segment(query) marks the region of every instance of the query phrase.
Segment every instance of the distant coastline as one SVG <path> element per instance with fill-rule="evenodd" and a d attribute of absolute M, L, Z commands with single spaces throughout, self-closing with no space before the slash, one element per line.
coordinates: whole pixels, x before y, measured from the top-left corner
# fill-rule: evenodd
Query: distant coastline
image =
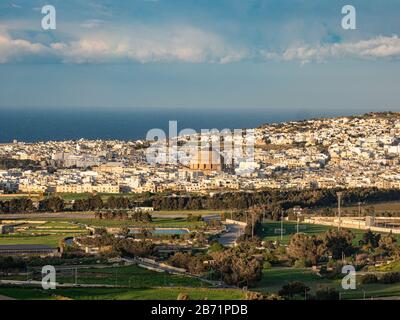
<path fill-rule="evenodd" d="M 218 129 L 251 128 L 258 127 L 266 123 L 282 122 L 296 120 L 301 120 L 322 117 L 346 116 L 368 112 L 369 110 L 360 111 L 356 110 L 310 111 L 303 109 L 295 111 L 290 111 L 279 109 L 236 109 L 232 110 L 226 109 L 192 109 L 188 110 L 176 109 L 137 109 L 133 110 L 89 109 L 41 109 L 1 108 L 0 113 L 0 143 L 6 143 L 15 140 L 27 142 L 73 140 L 82 138 L 89 139 L 107 139 L 130 140 L 144 139 L 148 130 L 155 128 L 160 128 L 168 132 L 168 121 L 178 120 L 178 131 L 188 127 L 197 130 L 214 128 Z"/>

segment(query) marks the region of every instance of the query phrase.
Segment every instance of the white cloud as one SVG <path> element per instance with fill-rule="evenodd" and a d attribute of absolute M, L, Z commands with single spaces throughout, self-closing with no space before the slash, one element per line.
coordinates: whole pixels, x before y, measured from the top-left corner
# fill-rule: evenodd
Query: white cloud
<path fill-rule="evenodd" d="M 29 41 L 21 39 L 11 39 L 8 35 L 0 34 L 0 63 L 6 63 L 12 61 L 18 61 L 22 59 L 27 56 L 34 56 L 46 54 L 49 51 L 47 47 L 39 43 L 33 43 Z"/>
<path fill-rule="evenodd" d="M 101 20 L 87 20 L 84 29 L 78 28 L 68 35 L 68 41 L 64 40 L 47 44 L 23 39 L 13 39 L 4 27 L 0 26 L 0 63 L 23 61 L 28 58 L 37 57 L 51 58 L 66 63 L 103 63 L 133 61 L 141 63 L 164 62 L 211 63 L 228 63 L 247 60 L 265 60 L 298 61 L 302 63 L 327 61 L 333 59 L 345 59 L 349 58 L 362 59 L 390 59 L 394 60 L 400 58 L 400 39 L 396 34 L 390 37 L 382 36 L 360 41 L 320 45 L 300 45 L 292 46 L 282 52 L 266 51 L 259 51 L 240 45 L 230 43 L 225 39 L 217 34 L 190 26 L 178 26 L 165 28 L 159 27 L 151 27 L 139 25 L 126 27 L 122 29 L 114 29 Z"/>
<path fill-rule="evenodd" d="M 71 63 L 96 63 L 107 62 L 111 60 L 129 60 L 142 63 L 155 62 L 171 62 L 176 61 L 194 63 L 208 62 L 225 63 L 240 60 L 246 57 L 246 50 L 234 48 L 226 43 L 222 38 L 214 34 L 196 28 L 185 26 L 165 30 L 160 28 L 156 29 L 152 28 L 138 27 L 130 28 L 129 35 L 117 35 L 119 33 L 87 34 L 75 41 L 58 43 L 51 45 L 57 55 L 61 57 L 63 61 Z"/>
<path fill-rule="evenodd" d="M 22 6 L 14 3 L 9 4 L 11 5 L 11 7 L 19 9 L 23 7 Z"/>
<path fill-rule="evenodd" d="M 314 46 L 306 45 L 294 46 L 289 48 L 281 53 L 263 51 L 261 54 L 267 60 L 273 59 L 287 61 L 297 60 L 303 63 L 313 62 L 314 61 L 319 62 L 331 59 L 349 58 L 362 59 L 400 59 L 400 39 L 396 34 L 390 37 L 380 36 L 366 40 L 362 40 L 357 42 L 338 43 L 326 45 L 320 45 Z"/>

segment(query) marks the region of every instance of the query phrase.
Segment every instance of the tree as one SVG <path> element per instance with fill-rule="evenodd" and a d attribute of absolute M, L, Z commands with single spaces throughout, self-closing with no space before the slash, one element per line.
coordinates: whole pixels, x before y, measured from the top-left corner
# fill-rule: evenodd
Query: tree
<path fill-rule="evenodd" d="M 391 257 L 399 257 L 400 255 L 400 248 L 397 244 L 397 239 L 392 235 L 394 234 L 390 233 L 380 238 L 379 242 L 379 246 L 377 251 L 381 253 L 383 255 Z"/>
<path fill-rule="evenodd" d="M 315 295 L 316 300 L 338 300 L 339 298 L 339 293 L 335 288 L 329 287 L 322 287 L 318 289 L 317 288 Z"/>
<path fill-rule="evenodd" d="M 64 200 L 60 197 L 49 197 L 39 202 L 39 210 L 44 211 L 48 211 L 59 212 L 63 210 L 65 205 Z"/>
<path fill-rule="evenodd" d="M 210 254 L 214 252 L 219 252 L 224 250 L 224 246 L 217 241 L 213 241 L 208 249 L 208 253 Z"/>
<path fill-rule="evenodd" d="M 299 295 L 304 297 L 310 290 L 310 288 L 303 283 L 298 281 L 293 281 L 295 282 L 290 282 L 282 287 L 283 288 L 279 291 L 279 295 L 285 297 L 293 298 L 294 296 Z"/>
<path fill-rule="evenodd" d="M 380 234 L 376 234 L 374 233 L 370 230 L 367 231 L 367 232 L 363 234 L 362 240 L 360 240 L 360 245 L 367 247 L 365 248 L 373 249 L 378 247 L 380 242 L 381 236 Z"/>
<path fill-rule="evenodd" d="M 330 256 L 334 259 L 338 259 L 342 258 L 342 255 L 350 255 L 354 249 L 352 245 L 352 242 L 355 236 L 351 231 L 344 229 L 339 230 L 330 230 L 321 236 L 319 238 L 321 242 L 319 250 L 320 252 Z"/>
<path fill-rule="evenodd" d="M 231 248 L 220 252 L 216 252 L 212 254 L 213 260 L 212 268 L 219 272 L 224 282 L 231 285 L 236 285 L 240 287 L 253 285 L 262 279 L 263 257 L 259 258 L 249 254 L 248 252 L 240 251 L 240 248 Z"/>
<path fill-rule="evenodd" d="M 290 258 L 297 260 L 303 260 L 305 264 L 311 265 L 309 264 L 315 265 L 319 259 L 318 250 L 318 242 L 315 236 L 310 236 L 306 234 L 302 233 L 294 234 L 291 239 L 287 248 L 287 252 Z"/>
<path fill-rule="evenodd" d="M 102 199 L 99 195 L 93 195 L 95 196 L 91 196 L 88 200 L 88 206 L 89 210 L 93 210 L 102 208 L 104 205 Z"/>
<path fill-rule="evenodd" d="M 169 264 L 175 267 L 180 268 L 186 269 L 189 273 L 194 274 L 199 274 L 203 273 L 205 269 L 204 265 L 203 260 L 199 255 L 194 255 L 190 253 L 186 253 L 178 252 L 172 256 L 168 259 Z"/>

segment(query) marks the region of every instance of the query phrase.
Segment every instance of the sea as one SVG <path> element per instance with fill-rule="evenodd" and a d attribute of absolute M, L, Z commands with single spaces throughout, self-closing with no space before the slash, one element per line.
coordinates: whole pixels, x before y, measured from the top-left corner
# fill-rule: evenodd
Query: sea
<path fill-rule="evenodd" d="M 83 139 L 124 140 L 132 140 L 145 139 L 147 132 L 151 129 L 158 128 L 164 130 L 167 136 L 172 136 L 168 133 L 169 121 L 177 121 L 178 132 L 183 129 L 190 128 L 198 132 L 202 129 L 233 129 L 254 128 L 267 123 L 273 123 L 322 117 L 328 117 L 342 115 L 350 115 L 352 112 L 329 110 L 312 111 L 305 109 L 284 110 L 277 108 L 246 108 L 240 109 L 218 108 L 192 108 L 188 109 L 158 108 L 126 108 L 122 109 L 102 108 L 30 108 L 0 108 L 0 143 L 8 143 L 14 140 L 28 142 L 74 140 Z"/>

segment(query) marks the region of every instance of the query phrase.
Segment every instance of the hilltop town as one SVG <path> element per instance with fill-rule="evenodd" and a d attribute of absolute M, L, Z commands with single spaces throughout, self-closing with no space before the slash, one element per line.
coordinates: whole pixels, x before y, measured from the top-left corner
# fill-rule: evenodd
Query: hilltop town
<path fill-rule="evenodd" d="M 4 193 L 90 193 L 94 192 L 105 193 L 178 191 L 207 193 L 224 190 L 259 190 L 265 188 L 291 189 L 376 187 L 381 189 L 400 188 L 399 154 L 400 150 L 400 113 L 371 113 L 359 116 L 318 119 L 264 125 L 250 131 L 254 134 L 254 152 L 253 159 L 245 158 L 228 167 L 222 165 L 202 166 L 200 157 L 189 159 L 187 166 L 181 163 L 160 165 L 146 161 L 147 141 L 104 141 L 100 140 L 52 141 L 29 143 L 15 141 L 0 145 L 0 191 Z M 220 158 L 211 155 L 212 161 L 220 162 Z M 178 137 L 178 143 L 186 141 L 186 137 Z"/>

